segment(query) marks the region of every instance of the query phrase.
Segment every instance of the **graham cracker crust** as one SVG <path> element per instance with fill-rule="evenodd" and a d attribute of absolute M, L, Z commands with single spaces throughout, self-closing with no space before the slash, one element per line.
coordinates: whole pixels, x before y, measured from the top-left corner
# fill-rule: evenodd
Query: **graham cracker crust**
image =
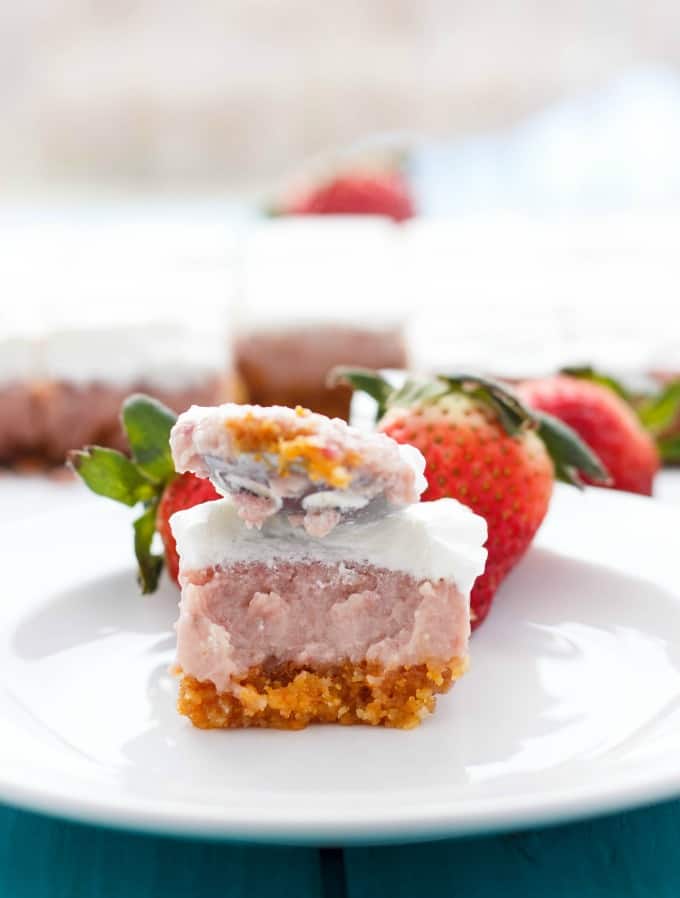
<path fill-rule="evenodd" d="M 290 663 L 252 667 L 239 681 L 233 692 L 219 692 L 211 681 L 199 681 L 187 674 L 181 677 L 177 710 L 189 718 L 195 726 L 203 729 L 257 727 L 299 730 L 314 722 L 348 725 L 359 724 L 406 729 L 414 728 L 435 709 L 436 694 L 448 691 L 455 680 L 465 672 L 467 659 L 453 658 L 446 663 L 429 663 L 386 670 L 381 665 L 365 662 L 313 667 Z"/>

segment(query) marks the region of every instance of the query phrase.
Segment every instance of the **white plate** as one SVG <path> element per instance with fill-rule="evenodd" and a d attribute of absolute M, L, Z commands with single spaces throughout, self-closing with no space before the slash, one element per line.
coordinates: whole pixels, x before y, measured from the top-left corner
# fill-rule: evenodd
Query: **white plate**
<path fill-rule="evenodd" d="M 73 495 L 61 516 L 47 514 L 0 527 L 5 562 L 0 617 L 0 800 L 83 820 L 136 829 L 229 838 L 316 843 L 421 839 L 545 823 L 629 806 L 680 793 L 680 581 L 678 577 L 678 510 L 649 500 L 594 490 L 582 494 L 560 487 L 539 540 L 499 594 L 492 615 L 473 640 L 471 672 L 439 704 L 437 714 L 416 731 L 404 732 L 366 728 L 314 727 L 298 733 L 271 731 L 198 732 L 174 711 L 175 685 L 170 673 L 177 594 L 168 583 L 155 597 L 139 597 L 132 577 L 126 510 Z"/>

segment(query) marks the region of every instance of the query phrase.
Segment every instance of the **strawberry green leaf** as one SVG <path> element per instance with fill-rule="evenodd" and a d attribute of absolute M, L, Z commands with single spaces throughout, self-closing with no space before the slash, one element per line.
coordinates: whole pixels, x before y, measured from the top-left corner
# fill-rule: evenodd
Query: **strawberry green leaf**
<path fill-rule="evenodd" d="M 447 386 L 441 379 L 433 380 L 410 378 L 405 381 L 403 385 L 389 397 L 389 406 L 407 407 L 420 402 L 432 402 L 449 391 Z"/>
<path fill-rule="evenodd" d="M 680 417 L 680 379 L 669 383 L 655 396 L 649 398 L 639 404 L 637 411 L 641 422 L 645 428 L 654 435 L 662 434 L 666 430 Z"/>
<path fill-rule="evenodd" d="M 369 369 L 354 368 L 339 366 L 332 369 L 327 379 L 328 386 L 332 387 L 344 382 L 354 389 L 363 391 L 376 401 L 377 405 L 376 419 L 381 418 L 386 410 L 390 397 L 394 393 L 394 389 L 385 378 L 376 371 Z"/>
<path fill-rule="evenodd" d="M 169 445 L 170 431 L 176 420 L 176 415 L 160 402 L 143 394 L 134 394 L 125 400 L 122 410 L 122 419 L 129 441 L 133 457 L 139 469 L 148 477 L 158 483 L 164 483 L 174 475 L 174 467 Z"/>
<path fill-rule="evenodd" d="M 130 506 L 151 499 L 156 491 L 154 486 L 139 470 L 137 466 L 124 455 L 116 450 L 95 446 L 91 446 L 81 450 L 76 450 L 69 453 L 68 462 L 70 466 L 93 492 Z"/>
<path fill-rule="evenodd" d="M 581 487 L 579 473 L 584 474 L 597 483 L 606 484 L 610 482 L 609 474 L 597 456 L 580 438 L 572 429 L 558 419 L 544 412 L 534 411 L 533 413 L 538 423 L 538 435 L 543 441 L 553 461 L 557 479 Z"/>
<path fill-rule="evenodd" d="M 134 521 L 134 545 L 138 566 L 138 581 L 143 594 L 152 593 L 156 590 L 163 565 L 163 556 L 152 553 L 151 548 L 156 529 L 156 517 L 157 505 L 154 501 L 141 516 Z"/>
<path fill-rule="evenodd" d="M 613 377 L 597 370 L 590 366 L 572 366 L 561 369 L 561 373 L 576 378 L 593 382 L 606 387 L 631 404 L 633 400 L 629 390 Z"/>
<path fill-rule="evenodd" d="M 141 503 L 145 509 L 134 523 L 134 545 L 138 566 L 138 579 L 143 593 L 150 593 L 156 590 L 164 558 L 152 552 L 158 503 L 167 484 L 175 475 L 169 444 L 170 431 L 176 420 L 174 413 L 152 398 L 137 393 L 124 402 L 121 415 L 133 455 L 132 459 L 112 449 L 94 446 L 69 453 L 68 463 L 93 492 L 131 506 Z"/>
<path fill-rule="evenodd" d="M 513 435 L 526 428 L 534 426 L 533 415 L 515 394 L 502 384 L 492 379 L 476 375 L 460 373 L 439 376 L 452 388 L 458 389 L 491 406 L 497 415 L 507 434 Z"/>
<path fill-rule="evenodd" d="M 680 435 L 663 438 L 657 441 L 657 445 L 662 462 L 666 464 L 680 464 Z"/>
<path fill-rule="evenodd" d="M 260 208 L 261 214 L 266 218 L 280 218 L 286 214 L 281 205 L 275 202 L 265 202 Z"/>

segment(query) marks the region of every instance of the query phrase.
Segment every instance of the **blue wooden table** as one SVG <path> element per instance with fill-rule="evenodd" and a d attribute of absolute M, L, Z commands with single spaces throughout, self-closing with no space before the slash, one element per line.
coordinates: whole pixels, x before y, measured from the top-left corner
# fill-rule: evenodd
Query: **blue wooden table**
<path fill-rule="evenodd" d="M 680 895 L 680 800 L 591 821 L 534 831 L 405 846 L 334 849 L 224 844 L 135 835 L 51 819 L 0 806 L 0 898 L 270 898 L 420 898 L 424 896 L 479 898 L 501 895 L 505 898 L 592 898 L 627 898 L 631 896 L 662 898 Z"/>

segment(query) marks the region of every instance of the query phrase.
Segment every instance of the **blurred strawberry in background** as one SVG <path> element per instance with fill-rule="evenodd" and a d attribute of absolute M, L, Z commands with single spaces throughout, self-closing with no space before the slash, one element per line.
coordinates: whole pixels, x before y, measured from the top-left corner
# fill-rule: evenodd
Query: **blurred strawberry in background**
<path fill-rule="evenodd" d="M 415 216 L 415 207 L 408 181 L 403 173 L 397 169 L 381 171 L 357 170 L 338 174 L 296 194 L 275 208 L 275 215 L 378 215 L 390 218 L 396 222 L 404 221 Z"/>
<path fill-rule="evenodd" d="M 522 382 L 517 388 L 520 397 L 530 407 L 547 413 L 561 420 L 574 430 L 602 461 L 611 476 L 610 488 L 648 495 L 652 493 L 654 477 L 660 466 L 659 452 L 652 437 L 625 396 L 624 390 L 612 379 L 584 369 L 583 376 L 560 375 Z"/>

